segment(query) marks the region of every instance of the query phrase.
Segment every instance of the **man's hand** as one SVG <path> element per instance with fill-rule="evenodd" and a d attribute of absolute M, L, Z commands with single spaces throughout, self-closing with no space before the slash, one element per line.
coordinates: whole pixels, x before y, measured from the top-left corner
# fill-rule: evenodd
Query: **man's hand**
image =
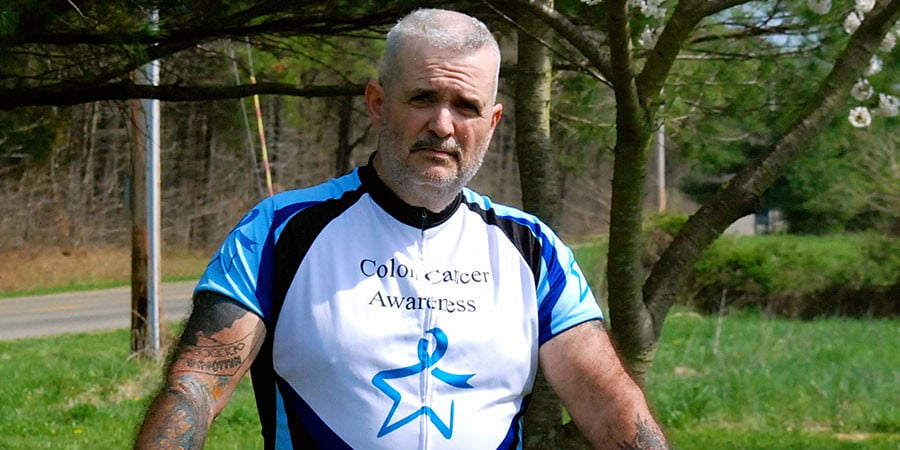
<path fill-rule="evenodd" d="M 565 405 L 576 425 L 595 448 L 644 449 L 660 450 L 668 448 L 665 438 L 650 412 L 642 391 L 624 369 L 601 322 L 593 321 L 579 325 L 560 334 L 541 346 L 540 353 L 541 366 L 546 378 Z"/>
<path fill-rule="evenodd" d="M 203 291 L 195 297 L 193 310 L 166 372 L 165 384 L 151 405 L 135 442 L 135 448 L 161 449 L 178 448 L 201 448 L 213 419 L 222 410 L 251 364 L 264 340 L 265 326 L 260 318 L 232 300 L 215 293 Z"/>

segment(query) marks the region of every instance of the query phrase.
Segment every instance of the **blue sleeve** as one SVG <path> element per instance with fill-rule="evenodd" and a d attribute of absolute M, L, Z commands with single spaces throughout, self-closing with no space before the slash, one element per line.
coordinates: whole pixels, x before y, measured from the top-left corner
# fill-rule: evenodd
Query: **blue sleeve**
<path fill-rule="evenodd" d="M 560 239 L 543 225 L 541 234 L 542 246 L 542 258 L 541 277 L 537 285 L 539 325 L 539 344 L 542 344 L 566 330 L 589 320 L 602 319 L 603 315 L 583 273 L 575 260 L 573 252 L 559 240 Z"/>
<path fill-rule="evenodd" d="M 268 200 L 260 203 L 247 214 L 228 235 L 210 262 L 194 292 L 203 290 L 216 292 L 239 302 L 260 316 L 264 317 L 256 292 L 264 245 L 269 236 L 273 221 L 273 202 Z"/>

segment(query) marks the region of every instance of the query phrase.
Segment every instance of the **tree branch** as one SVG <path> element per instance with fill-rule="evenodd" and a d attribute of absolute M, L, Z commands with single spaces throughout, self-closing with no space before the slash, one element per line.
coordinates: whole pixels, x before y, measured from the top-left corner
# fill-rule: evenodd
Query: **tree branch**
<path fill-rule="evenodd" d="M 488 3 L 503 5 L 509 4 L 507 10 L 514 11 L 516 6 L 522 7 L 543 21 L 580 52 L 604 78 L 609 79 L 610 69 L 609 55 L 602 52 L 599 44 L 588 37 L 581 29 L 562 14 L 551 7 L 532 0 L 484 0 Z"/>
<path fill-rule="evenodd" d="M 748 2 L 751 0 L 722 0 L 718 1 L 696 0 L 682 0 L 678 4 L 658 39 L 657 43 L 650 53 L 644 66 L 637 78 L 638 96 L 646 103 L 655 102 L 672 67 L 679 53 L 684 46 L 694 28 L 703 18 L 734 6 Z"/>
<path fill-rule="evenodd" d="M 626 0 L 609 0 L 606 4 L 607 8 L 609 41 L 611 62 L 610 79 L 614 87 L 617 109 L 617 137 L 634 137 L 639 138 L 647 134 L 645 126 L 649 118 L 648 111 L 643 103 L 635 82 L 634 65 L 631 42 L 631 35 Z M 621 147 L 617 141 L 617 148 Z"/>
<path fill-rule="evenodd" d="M 98 84 L 90 83 L 62 88 L 58 85 L 32 88 L 0 88 L 0 109 L 5 110 L 26 106 L 71 105 L 95 101 L 149 98 L 176 102 L 217 100 L 246 97 L 257 94 L 264 95 L 284 95 L 310 98 L 317 97 L 354 96 L 363 94 L 365 86 L 360 84 L 309 86 L 299 86 L 277 83 L 246 84 L 233 86 L 189 86 L 167 85 L 160 86 L 138 85 L 128 80 L 119 82 Z"/>
<path fill-rule="evenodd" d="M 188 21 L 182 26 L 167 28 L 164 22 L 159 30 L 151 32 L 145 29 L 106 31 L 85 30 L 57 31 L 50 29 L 29 30 L 23 33 L 4 37 L 0 42 L 0 48 L 32 44 L 50 44 L 64 47 L 83 44 L 96 45 L 119 45 L 126 44 L 149 46 L 186 41 L 208 40 L 220 38 L 260 34 L 273 34 L 288 36 L 341 33 L 369 29 L 376 26 L 390 24 L 403 12 L 422 2 L 398 1 L 371 11 L 365 11 L 356 15 L 343 15 L 332 7 L 323 7 L 311 12 L 308 8 L 295 8 L 283 7 L 273 8 L 274 2 L 257 5 L 224 17 L 217 17 L 210 21 Z"/>
<path fill-rule="evenodd" d="M 120 57 L 97 64 L 103 69 L 52 84 L 27 90 L 12 90 L 6 92 L 26 92 L 39 96 L 33 100 L 20 98 L 12 99 L 3 99 L 0 104 L 13 106 L 31 104 L 53 104 L 52 100 L 40 98 L 42 92 L 59 92 L 62 99 L 83 96 L 79 91 L 90 91 L 94 99 L 101 99 L 113 94 L 105 94 L 101 91 L 112 88 L 116 92 L 122 92 L 124 84 L 112 81 L 123 78 L 126 74 L 151 61 L 161 59 L 213 39 L 265 33 L 286 35 L 343 33 L 352 30 L 366 29 L 374 25 L 389 23 L 410 6 L 425 3 L 421 1 L 399 0 L 372 11 L 364 11 L 355 15 L 336 16 L 333 12 L 310 13 L 304 8 L 293 9 L 282 7 L 274 7 L 268 3 L 255 5 L 225 17 L 221 17 L 210 23 L 201 23 L 194 27 L 174 30 L 168 33 L 163 30 L 154 35 L 148 32 L 120 33 L 104 37 L 99 34 L 83 33 L 29 33 L 19 37 L 5 37 L 0 43 L 0 48 L 42 42 L 61 44 L 67 39 L 80 39 L 86 43 L 108 43 L 125 49 L 128 44 L 136 46 L 133 50 L 116 52 Z M 134 94 L 117 94 L 130 98 L 136 98 Z"/>

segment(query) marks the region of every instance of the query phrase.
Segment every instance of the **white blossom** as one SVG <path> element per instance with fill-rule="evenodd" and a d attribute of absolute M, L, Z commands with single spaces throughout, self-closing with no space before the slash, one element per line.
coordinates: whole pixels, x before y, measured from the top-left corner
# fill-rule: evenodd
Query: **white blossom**
<path fill-rule="evenodd" d="M 858 15 L 862 16 L 866 13 L 870 12 L 874 8 L 875 4 L 875 0 L 856 0 L 855 10 L 860 14 Z"/>
<path fill-rule="evenodd" d="M 641 8 L 642 6 L 646 1 L 647 0 L 628 0 L 626 5 L 630 8 Z"/>
<path fill-rule="evenodd" d="M 894 33 L 888 33 L 885 37 L 881 44 L 879 49 L 884 52 L 887 53 L 891 52 L 895 46 L 897 41 L 897 35 Z"/>
<path fill-rule="evenodd" d="M 661 32 L 662 28 L 655 28 L 648 26 L 643 29 L 638 39 L 638 44 L 645 48 L 650 48 L 654 47 Z"/>
<path fill-rule="evenodd" d="M 882 71 L 883 64 L 882 60 L 877 55 L 873 55 L 873 56 L 870 60 L 869 64 L 864 72 L 864 76 L 872 76 Z"/>
<path fill-rule="evenodd" d="M 593 6 L 599 4 L 601 0 L 581 0 L 582 3 Z"/>
<path fill-rule="evenodd" d="M 879 105 L 873 112 L 879 115 L 889 117 L 896 117 L 900 112 L 900 99 L 895 96 L 887 94 L 879 94 Z"/>
<path fill-rule="evenodd" d="M 861 18 L 855 11 L 851 11 L 845 19 L 843 23 L 843 27 L 848 34 L 853 34 L 857 30 L 861 23 Z"/>
<path fill-rule="evenodd" d="M 640 6 L 641 13 L 645 16 L 659 20 L 664 19 L 666 15 L 667 9 L 662 7 L 662 0 L 644 0 Z"/>
<path fill-rule="evenodd" d="M 858 101 L 863 101 L 868 99 L 874 94 L 874 90 L 870 83 L 867 79 L 859 79 L 856 83 L 851 90 L 851 96 Z"/>
<path fill-rule="evenodd" d="M 870 126 L 872 120 L 871 115 L 869 111 L 865 106 L 859 106 L 852 109 L 849 114 L 848 119 L 852 126 L 859 128 L 864 128 Z"/>
<path fill-rule="evenodd" d="M 832 9 L 831 0 L 807 0 L 808 6 L 814 13 L 821 15 L 827 14 Z"/>

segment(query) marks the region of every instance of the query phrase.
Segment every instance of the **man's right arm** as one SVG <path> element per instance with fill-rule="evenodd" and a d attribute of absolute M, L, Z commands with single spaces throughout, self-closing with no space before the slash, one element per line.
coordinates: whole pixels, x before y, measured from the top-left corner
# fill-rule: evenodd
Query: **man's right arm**
<path fill-rule="evenodd" d="M 265 326 L 260 317 L 231 299 L 209 291 L 200 291 L 194 301 L 194 308 L 187 322 L 179 343 L 167 368 L 165 384 L 149 408 L 135 443 L 135 448 L 167 449 L 172 448 L 202 448 L 212 421 L 222 410 L 256 356 L 264 340 Z"/>

